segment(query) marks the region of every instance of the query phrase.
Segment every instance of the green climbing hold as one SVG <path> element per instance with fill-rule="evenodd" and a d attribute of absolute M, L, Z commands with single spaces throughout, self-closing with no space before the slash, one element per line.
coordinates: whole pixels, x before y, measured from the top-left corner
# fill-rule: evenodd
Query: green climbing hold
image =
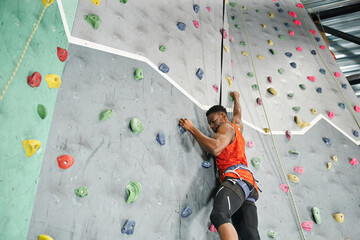
<path fill-rule="evenodd" d="M 243 41 L 242 40 L 239 44 L 243 46 L 245 46 L 247 44 Z"/>
<path fill-rule="evenodd" d="M 131 129 L 135 134 L 139 134 L 143 131 L 144 127 L 141 121 L 137 118 L 133 118 L 132 120 L 131 118 L 130 125 Z"/>
<path fill-rule="evenodd" d="M 130 183 L 126 188 L 127 193 L 128 195 L 126 203 L 129 204 L 130 204 L 136 201 L 139 196 L 141 192 L 142 188 L 140 184 L 136 182 L 130 181 Z"/>
<path fill-rule="evenodd" d="M 239 24 L 235 24 L 235 28 L 241 28 L 241 25 Z"/>
<path fill-rule="evenodd" d="M 232 7 L 235 7 L 236 5 L 236 3 L 235 2 L 231 2 L 228 4 Z"/>
<path fill-rule="evenodd" d="M 128 0 L 119 0 L 120 2 L 121 3 L 126 4 Z"/>
<path fill-rule="evenodd" d="M 166 50 L 166 46 L 165 45 L 161 45 L 159 48 L 159 49 L 161 52 L 165 52 Z"/>
<path fill-rule="evenodd" d="M 233 16 L 231 17 L 233 21 L 238 21 L 238 17 L 237 16 Z"/>
<path fill-rule="evenodd" d="M 104 121 L 110 119 L 113 115 L 113 111 L 112 109 L 109 109 L 102 111 L 99 118 L 101 120 L 99 121 Z"/>
<path fill-rule="evenodd" d="M 255 90 L 259 90 L 259 88 L 257 84 L 253 84 L 255 85 L 252 85 L 252 89 Z"/>
<path fill-rule="evenodd" d="M 315 221 L 317 224 L 321 224 L 321 220 L 320 211 L 317 207 L 313 207 L 312 209 L 312 213 Z"/>
<path fill-rule="evenodd" d="M 94 14 L 90 14 L 86 16 L 85 15 L 85 20 L 92 26 L 94 30 L 97 30 L 99 28 L 101 21 L 100 17 L 98 15 Z"/>
<path fill-rule="evenodd" d="M 42 119 L 45 119 L 48 113 L 47 109 L 44 105 L 40 104 L 38 104 L 37 109 L 37 111 L 39 115 Z"/>
<path fill-rule="evenodd" d="M 294 93 L 289 93 L 286 95 L 290 98 L 292 98 L 294 95 Z"/>
<path fill-rule="evenodd" d="M 79 197 L 84 197 L 88 195 L 88 192 L 86 187 L 81 187 L 79 188 L 78 188 L 74 190 L 75 194 Z"/>
<path fill-rule="evenodd" d="M 280 35 L 282 34 L 278 35 L 279 39 L 284 40 L 286 39 L 286 36 L 284 35 Z"/>
<path fill-rule="evenodd" d="M 286 71 L 282 68 L 278 69 L 278 71 L 280 74 L 284 74 L 285 72 Z"/>
<path fill-rule="evenodd" d="M 300 84 L 299 87 L 303 90 L 307 89 L 305 88 L 307 87 L 303 84 Z"/>
<path fill-rule="evenodd" d="M 143 70 L 141 68 L 137 68 L 135 71 L 134 76 L 135 80 L 139 80 L 143 79 Z"/>
<path fill-rule="evenodd" d="M 300 153 L 296 150 L 289 150 L 289 154 L 292 155 L 299 155 Z"/>
<path fill-rule="evenodd" d="M 254 74 L 252 72 L 248 72 L 247 75 L 249 77 L 254 77 Z"/>
<path fill-rule="evenodd" d="M 229 99 L 233 104 L 234 102 L 234 100 L 230 93 L 229 94 Z"/>
<path fill-rule="evenodd" d="M 257 9 L 256 12 L 258 13 L 262 13 L 260 12 L 262 11 Z"/>
<path fill-rule="evenodd" d="M 300 109 L 300 107 L 295 106 L 297 107 L 292 107 L 293 111 L 298 112 Z"/>
<path fill-rule="evenodd" d="M 272 230 L 270 230 L 267 235 L 268 235 L 269 238 L 274 239 L 277 237 L 278 233 Z"/>
<path fill-rule="evenodd" d="M 251 161 L 252 166 L 255 168 L 259 168 L 262 161 L 260 160 L 262 159 L 257 158 L 253 158 Z"/>
<path fill-rule="evenodd" d="M 269 51 L 270 51 L 272 55 L 277 55 L 277 51 L 273 49 L 269 49 Z"/>

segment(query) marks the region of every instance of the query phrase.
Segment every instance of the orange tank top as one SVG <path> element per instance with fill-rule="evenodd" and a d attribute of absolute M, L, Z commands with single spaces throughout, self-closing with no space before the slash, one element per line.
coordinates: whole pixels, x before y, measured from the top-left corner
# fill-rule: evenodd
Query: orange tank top
<path fill-rule="evenodd" d="M 234 141 L 230 144 L 216 157 L 216 161 L 219 171 L 221 178 L 222 182 L 226 176 L 239 179 L 239 177 L 234 173 L 229 172 L 223 175 L 223 174 L 228 167 L 239 164 L 243 164 L 248 166 L 246 157 L 245 152 L 245 141 L 242 135 L 239 127 L 235 124 L 229 123 L 235 130 L 235 137 Z M 248 171 L 243 169 L 237 169 L 236 172 L 240 175 L 242 179 L 254 185 L 258 192 L 257 185 L 253 178 L 252 174 Z"/>

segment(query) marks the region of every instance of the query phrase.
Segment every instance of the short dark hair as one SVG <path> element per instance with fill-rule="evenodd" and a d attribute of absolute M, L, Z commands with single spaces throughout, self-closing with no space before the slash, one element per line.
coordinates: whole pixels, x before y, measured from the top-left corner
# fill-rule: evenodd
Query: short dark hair
<path fill-rule="evenodd" d="M 223 106 L 219 105 L 215 105 L 211 107 L 206 113 L 206 117 L 207 117 L 211 114 L 217 112 L 222 112 L 226 114 L 227 114 L 227 112 L 225 108 Z"/>

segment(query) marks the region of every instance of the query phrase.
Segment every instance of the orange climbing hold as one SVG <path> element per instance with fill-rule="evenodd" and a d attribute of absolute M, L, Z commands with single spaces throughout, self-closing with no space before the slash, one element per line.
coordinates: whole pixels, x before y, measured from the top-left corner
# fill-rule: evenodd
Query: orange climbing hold
<path fill-rule="evenodd" d="M 64 169 L 66 169 L 72 166 L 74 162 L 74 158 L 72 156 L 68 155 L 61 155 L 63 156 L 59 156 L 57 159 L 58 164 L 59 168 Z"/>

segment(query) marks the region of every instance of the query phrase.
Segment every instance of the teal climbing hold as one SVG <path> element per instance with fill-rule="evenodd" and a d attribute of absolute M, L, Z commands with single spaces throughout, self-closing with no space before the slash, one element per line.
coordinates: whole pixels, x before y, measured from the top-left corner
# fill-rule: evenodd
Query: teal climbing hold
<path fill-rule="evenodd" d="M 231 17 L 233 21 L 238 21 L 238 17 L 237 16 L 233 16 Z"/>
<path fill-rule="evenodd" d="M 79 188 L 78 188 L 74 190 L 75 194 L 79 197 L 84 197 L 88 195 L 88 191 L 86 187 L 81 187 Z"/>
<path fill-rule="evenodd" d="M 253 158 L 251 161 L 252 166 L 257 169 L 258 168 L 260 167 L 261 163 L 262 162 L 260 158 Z"/>
<path fill-rule="evenodd" d="M 278 233 L 272 230 L 270 230 L 267 234 L 268 237 L 272 239 L 275 239 L 277 237 Z"/>
<path fill-rule="evenodd" d="M 279 68 L 278 71 L 280 74 L 284 74 L 285 72 L 286 71 L 282 68 Z"/>
<path fill-rule="evenodd" d="M 100 17 L 98 15 L 94 14 L 89 14 L 85 16 L 85 20 L 91 25 L 94 30 L 97 30 L 99 28 L 101 21 Z"/>
<path fill-rule="evenodd" d="M 244 41 L 240 41 L 240 43 L 239 44 L 243 46 L 247 45 L 246 44 Z"/>
<path fill-rule="evenodd" d="M 279 39 L 284 40 L 286 39 L 286 36 L 284 35 L 280 35 L 282 34 L 278 35 Z"/>
<path fill-rule="evenodd" d="M 259 88 L 257 84 L 253 84 L 255 85 L 252 85 L 252 89 L 255 90 L 259 90 Z"/>
<path fill-rule="evenodd" d="M 99 121 L 104 121 L 110 119 L 113 115 L 113 111 L 112 109 L 109 109 L 102 111 L 99 118 L 101 120 Z"/>
<path fill-rule="evenodd" d="M 129 185 L 126 188 L 127 193 L 128 195 L 126 203 L 129 204 L 130 204 L 136 201 L 140 194 L 142 190 L 141 184 L 136 182 L 130 181 Z"/>
<path fill-rule="evenodd" d="M 321 224 L 321 220 L 320 211 L 317 207 L 313 207 L 312 209 L 312 213 L 315 221 L 317 225 L 318 224 Z"/>
<path fill-rule="evenodd" d="M 42 119 L 45 119 L 48 113 L 47 109 L 44 105 L 40 104 L 38 104 L 37 109 L 37 111 L 39 115 Z"/>
<path fill-rule="evenodd" d="M 234 102 L 234 100 L 230 93 L 229 94 L 229 99 L 233 104 Z"/>
<path fill-rule="evenodd" d="M 134 76 L 135 80 L 139 80 L 143 79 L 143 70 L 141 68 L 137 68 L 135 71 Z"/>
<path fill-rule="evenodd" d="M 292 98 L 294 95 L 294 93 L 289 93 L 286 95 L 290 98 Z"/>
<path fill-rule="evenodd" d="M 132 120 L 131 118 L 130 125 L 131 129 L 135 134 L 139 134 L 143 131 L 144 127 L 141 121 L 137 118 L 133 118 Z"/>
<path fill-rule="evenodd" d="M 296 155 L 296 156 L 300 154 L 297 150 L 289 150 L 289 154 L 292 155 Z"/>
<path fill-rule="evenodd" d="M 236 3 L 235 2 L 231 2 L 228 4 L 232 7 L 235 7 L 236 5 Z"/>
<path fill-rule="evenodd" d="M 235 28 L 241 28 L 241 25 L 239 24 L 235 24 Z"/>
<path fill-rule="evenodd" d="M 256 11 L 257 13 L 261 13 L 261 10 L 257 9 Z"/>
<path fill-rule="evenodd" d="M 299 86 L 302 90 L 306 90 L 306 88 L 305 84 L 300 84 Z"/>
<path fill-rule="evenodd" d="M 166 46 L 165 45 L 161 45 L 159 48 L 159 49 L 161 52 L 165 52 L 166 50 Z"/>
<path fill-rule="evenodd" d="M 254 77 L 254 74 L 252 72 L 248 72 L 247 75 L 249 77 Z"/>
<path fill-rule="evenodd" d="M 277 51 L 273 49 L 269 49 L 269 51 L 270 51 L 272 55 L 277 55 Z"/>
<path fill-rule="evenodd" d="M 296 112 L 298 112 L 300 109 L 300 107 L 299 107 L 295 106 L 297 107 L 292 107 L 292 109 Z"/>

